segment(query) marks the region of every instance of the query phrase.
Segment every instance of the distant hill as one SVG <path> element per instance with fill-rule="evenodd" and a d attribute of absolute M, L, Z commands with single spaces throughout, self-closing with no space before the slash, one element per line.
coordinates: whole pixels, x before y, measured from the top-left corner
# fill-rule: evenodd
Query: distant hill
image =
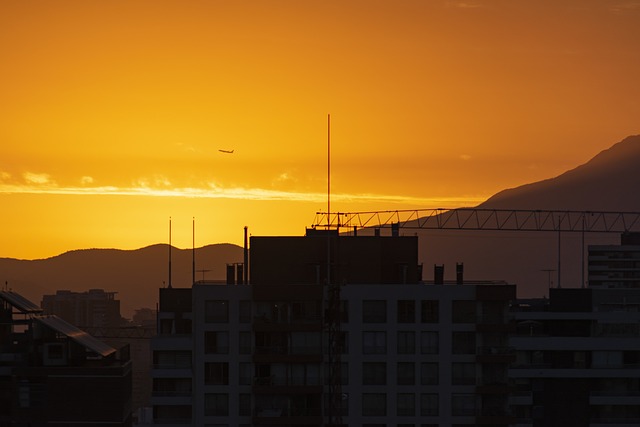
<path fill-rule="evenodd" d="M 455 262 L 465 262 L 465 276 L 471 279 L 498 279 L 517 284 L 519 297 L 538 297 L 548 294 L 549 277 L 553 287 L 557 285 L 557 272 L 547 272 L 542 270 L 558 269 L 558 246 L 561 254 L 561 286 L 566 287 L 580 287 L 582 283 L 582 233 L 562 233 L 559 246 L 557 233 L 538 232 L 472 231 L 440 231 L 420 230 L 420 254 L 425 266 L 425 279 L 432 275 L 433 264 L 445 264 L 445 277 L 453 280 L 455 273 Z M 499 209 L 562 210 L 640 212 L 640 199 L 637 195 L 637 190 L 640 186 L 640 135 L 628 137 L 600 153 L 584 164 L 553 178 L 502 191 L 480 204 L 478 208 Z M 585 237 L 585 246 L 592 244 L 619 244 L 619 235 L 587 233 Z"/>
<path fill-rule="evenodd" d="M 57 290 L 84 291 L 95 288 L 118 292 L 123 316 L 130 317 L 135 309 L 144 307 L 155 308 L 159 288 L 166 285 L 168 277 L 168 245 L 159 244 L 136 250 L 94 249 L 71 251 L 52 258 L 31 261 L 0 258 L 0 283 L 7 281 L 10 287 L 39 305 L 43 294 L 53 294 Z M 558 233 L 528 232 L 503 232 L 432 230 L 417 230 L 420 238 L 420 259 L 424 266 L 424 279 L 432 277 L 434 264 L 445 264 L 445 279 L 455 279 L 455 262 L 464 262 L 465 278 L 503 280 L 517 284 L 519 297 L 538 297 L 548 294 L 549 279 L 557 285 L 556 273 L 542 271 L 558 267 Z M 629 137 L 600 153 L 588 162 L 557 177 L 499 192 L 480 205 L 481 208 L 510 209 L 619 211 L 640 212 L 640 199 L 637 195 L 640 181 L 640 135 Z M 211 280 L 224 279 L 226 263 L 242 262 L 243 252 L 241 247 L 229 244 L 215 244 L 196 249 L 196 269 L 208 270 L 203 278 Z M 580 233 L 564 233 L 561 237 L 562 287 L 577 287 L 581 286 L 582 244 Z M 173 286 L 190 287 L 192 275 L 192 251 L 173 248 L 172 253 Z M 607 234 L 586 234 L 585 245 L 619 243 L 619 236 Z M 202 279 L 202 273 L 197 273 L 197 279 Z M 414 234 L 416 229 L 404 233 Z"/>
<path fill-rule="evenodd" d="M 20 260 L 8 258 L 0 258 L 0 280 L 8 282 L 10 288 L 26 297 L 39 305 L 44 294 L 54 294 L 56 290 L 68 290 L 80 292 L 101 288 L 107 291 L 118 292 L 117 297 L 121 302 L 121 313 L 126 317 L 130 318 L 135 309 L 144 307 L 155 308 L 158 297 L 158 289 L 168 284 L 168 271 L 169 246 L 165 244 L 158 244 L 135 250 L 98 249 L 74 250 L 51 258 L 36 260 Z M 243 261 L 243 248 L 230 244 L 213 244 L 196 249 L 196 270 L 210 270 L 205 272 L 197 272 L 196 279 L 216 280 L 223 280 L 226 276 L 226 264 Z M 191 286 L 193 250 L 172 248 L 172 286 L 177 287 Z"/>

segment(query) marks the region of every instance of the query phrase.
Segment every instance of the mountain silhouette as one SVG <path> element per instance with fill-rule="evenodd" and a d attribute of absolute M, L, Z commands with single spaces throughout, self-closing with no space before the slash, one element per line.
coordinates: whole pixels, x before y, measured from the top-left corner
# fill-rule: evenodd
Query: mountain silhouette
<path fill-rule="evenodd" d="M 491 197 L 478 207 L 497 209 L 575 210 L 584 211 L 640 211 L 640 198 L 634 197 L 634 190 L 640 186 L 640 134 L 626 138 L 608 149 L 601 152 L 586 163 L 562 174 L 557 177 L 502 191 Z"/>
<path fill-rule="evenodd" d="M 425 279 L 429 279 L 434 264 L 445 264 L 445 277 L 451 280 L 455 278 L 455 263 L 464 262 L 465 278 L 483 280 L 502 280 L 517 284 L 519 297 L 540 297 L 548 295 L 548 286 L 577 287 L 586 285 L 587 247 L 594 244 L 619 244 L 621 236 L 611 233 L 574 233 L 485 231 L 433 230 L 417 230 L 420 237 L 420 259 L 424 263 Z M 501 191 L 477 207 L 485 209 L 564 210 L 589 211 L 640 212 L 640 198 L 636 197 L 636 190 L 640 185 L 640 135 L 628 137 L 598 154 L 586 163 L 553 178 Z"/>
<path fill-rule="evenodd" d="M 112 292 L 117 292 L 116 298 L 121 301 L 121 314 L 129 319 L 136 309 L 145 307 L 155 309 L 158 296 L 158 289 L 168 285 L 169 269 L 169 246 L 165 244 L 158 244 L 135 250 L 97 249 L 73 250 L 51 258 L 35 260 L 20 260 L 8 258 L 0 258 L 0 281 L 7 282 L 7 286 L 35 303 L 40 304 L 43 294 L 55 294 L 56 290 L 69 290 L 77 292 L 84 292 L 90 289 L 101 289 Z M 214 244 L 195 249 L 196 270 L 209 270 L 196 272 L 196 280 L 223 280 L 226 276 L 226 264 L 243 261 L 243 248 L 230 244 Z M 177 287 L 191 286 L 193 274 L 193 249 L 183 249 L 171 248 L 172 286 Z"/>
<path fill-rule="evenodd" d="M 548 294 L 548 286 L 557 286 L 559 278 L 563 287 L 581 287 L 586 277 L 582 269 L 586 246 L 593 244 L 619 244 L 619 235 L 591 232 L 584 236 L 584 248 L 581 233 L 530 232 L 435 230 L 404 230 L 404 234 L 419 235 L 419 257 L 424 266 L 424 280 L 431 279 L 434 264 L 445 264 L 445 279 L 455 280 L 455 264 L 463 261 L 466 280 L 501 280 L 517 284 L 519 297 L 540 297 Z M 42 296 L 62 289 L 80 292 L 98 288 L 117 293 L 123 316 L 130 318 L 136 308 L 155 308 L 159 288 L 168 285 L 168 244 L 158 244 L 135 250 L 93 249 L 71 251 L 51 258 L 38 260 L 23 260 L 0 258 L 0 282 L 36 303 L 40 303 Z M 640 135 L 631 136 L 603 151 L 586 163 L 556 177 L 499 192 L 477 207 L 488 209 L 518 209 L 640 212 L 640 199 L 634 193 L 640 185 Z M 230 244 L 213 244 L 196 249 L 196 270 L 210 270 L 197 273 L 196 279 L 221 280 L 226 276 L 226 263 L 243 262 L 242 247 Z M 178 287 L 190 287 L 192 278 L 192 250 L 172 248 L 172 285 Z"/>

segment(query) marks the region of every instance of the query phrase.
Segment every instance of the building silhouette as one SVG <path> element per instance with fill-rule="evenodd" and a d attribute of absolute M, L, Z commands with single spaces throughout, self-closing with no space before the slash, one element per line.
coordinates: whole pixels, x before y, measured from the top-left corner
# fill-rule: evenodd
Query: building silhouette
<path fill-rule="evenodd" d="M 95 338 L 55 315 L 42 315 L 42 309 L 13 291 L 2 290 L 0 294 L 0 426 L 49 426 L 72 425 L 118 427 L 131 425 L 131 366 L 128 347 L 116 349 Z"/>
<path fill-rule="evenodd" d="M 245 284 L 237 265 L 230 265 L 226 283 L 199 281 L 189 288 L 162 288 L 159 293 L 158 334 L 152 342 L 154 364 L 152 401 L 154 422 L 167 425 L 220 425 L 231 426 L 290 425 L 301 426 L 340 425 L 368 426 L 509 425 L 515 420 L 510 416 L 508 367 L 515 357 L 508 345 L 510 302 L 515 299 L 515 286 L 496 282 L 465 282 L 461 264 L 457 268 L 456 282 L 445 282 L 441 265 L 435 270 L 435 281 L 422 281 L 422 268 L 418 264 L 417 237 L 383 236 L 340 236 L 336 233 L 309 229 L 305 237 L 251 237 L 250 283 Z"/>
<path fill-rule="evenodd" d="M 550 298 L 546 300 L 521 301 L 513 316 L 517 324 L 516 333 L 510 338 L 510 344 L 515 348 L 517 357 L 509 372 L 514 389 L 511 399 L 512 412 L 521 426 L 640 426 L 640 289 L 638 282 L 640 274 L 640 247 L 638 234 L 624 234 L 621 245 L 589 246 L 589 285 L 586 289 L 576 288 L 550 289 Z"/>
<path fill-rule="evenodd" d="M 92 328 L 117 327 L 122 325 L 122 319 L 120 313 L 120 301 L 115 298 L 116 292 L 107 292 L 102 289 L 90 289 L 89 291 L 81 292 L 74 292 L 67 290 L 58 290 L 55 295 L 43 295 L 41 306 L 46 314 L 55 314 L 68 322 L 81 328 Z"/>

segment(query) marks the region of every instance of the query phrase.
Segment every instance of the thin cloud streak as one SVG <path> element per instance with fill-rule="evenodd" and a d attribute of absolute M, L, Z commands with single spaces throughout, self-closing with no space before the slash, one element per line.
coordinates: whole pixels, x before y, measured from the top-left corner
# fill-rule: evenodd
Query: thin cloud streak
<path fill-rule="evenodd" d="M 292 192 L 272 190 L 257 188 L 226 188 L 215 186 L 206 189 L 198 188 L 184 188 L 160 189 L 143 186 L 122 188 L 113 186 L 91 187 L 70 187 L 22 185 L 15 185 L 5 184 L 0 186 L 0 194 L 30 194 L 53 195 L 103 195 L 126 196 L 166 197 L 189 198 L 220 199 L 231 199 L 261 201 L 279 201 L 322 202 L 326 201 L 326 193 L 300 192 Z M 456 206 L 472 206 L 486 199 L 477 197 L 453 198 L 443 197 L 428 198 L 408 196 L 375 194 L 365 193 L 367 194 L 331 194 L 332 201 L 351 202 L 407 203 L 420 206 L 427 205 L 441 205 L 446 202 Z"/>

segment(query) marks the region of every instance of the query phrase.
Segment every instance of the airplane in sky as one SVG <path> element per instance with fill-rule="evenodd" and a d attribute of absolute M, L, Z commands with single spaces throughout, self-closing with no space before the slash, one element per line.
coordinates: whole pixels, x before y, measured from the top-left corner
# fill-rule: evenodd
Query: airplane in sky
<path fill-rule="evenodd" d="M 230 154 L 234 153 L 234 150 L 229 150 L 219 149 L 218 151 L 222 153 Z"/>

